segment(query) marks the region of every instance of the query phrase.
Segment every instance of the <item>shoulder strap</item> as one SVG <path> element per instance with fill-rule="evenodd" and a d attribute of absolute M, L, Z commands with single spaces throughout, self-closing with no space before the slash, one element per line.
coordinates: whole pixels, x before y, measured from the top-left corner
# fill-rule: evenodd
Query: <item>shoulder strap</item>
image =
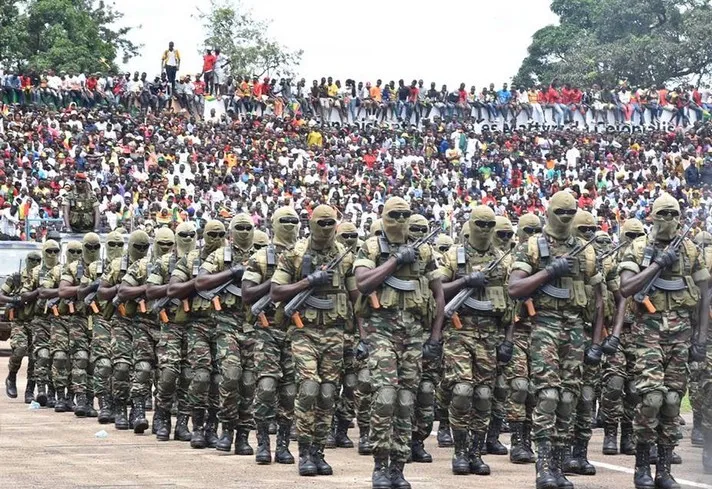
<path fill-rule="evenodd" d="M 176 252 L 172 253 L 170 257 L 168 266 L 169 270 L 169 275 L 172 274 L 172 273 L 175 268 L 177 261 L 177 257 Z"/>
<path fill-rule="evenodd" d="M 545 236 L 541 235 L 537 237 L 537 245 L 539 256 L 540 261 L 547 264 L 550 258 L 550 251 L 548 242 Z"/>
<path fill-rule="evenodd" d="M 129 260 L 128 254 L 126 254 L 122 256 L 122 258 L 120 268 L 121 273 L 126 273 L 126 272 L 128 269 L 128 258 Z"/>
<path fill-rule="evenodd" d="M 228 244 L 228 245 L 224 247 L 223 260 L 225 264 L 231 264 L 232 262 L 232 250 L 231 245 Z"/>
<path fill-rule="evenodd" d="M 307 252 L 302 256 L 301 265 L 301 275 L 303 279 L 312 273 L 312 255 Z"/>
<path fill-rule="evenodd" d="M 276 254 L 274 245 L 270 243 L 267 247 L 266 252 L 266 261 L 268 269 L 271 267 L 274 268 L 276 265 L 277 260 L 276 259 Z"/>
<path fill-rule="evenodd" d="M 388 242 L 386 238 L 382 235 L 378 237 L 378 241 L 380 253 L 382 257 L 385 256 L 389 256 L 390 254 L 390 247 Z"/>

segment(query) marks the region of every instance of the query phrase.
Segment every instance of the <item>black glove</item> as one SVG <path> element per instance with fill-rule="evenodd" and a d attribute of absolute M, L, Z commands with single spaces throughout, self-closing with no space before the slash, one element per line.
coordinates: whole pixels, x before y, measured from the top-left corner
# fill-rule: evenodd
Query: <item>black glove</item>
<path fill-rule="evenodd" d="M 601 361 L 603 355 L 603 351 L 601 346 L 597 344 L 593 344 L 585 350 L 584 360 L 584 364 L 593 366 L 598 365 Z"/>
<path fill-rule="evenodd" d="M 560 257 L 553 260 L 551 262 L 546 268 L 546 271 L 550 274 L 552 278 L 556 278 L 561 277 L 571 272 L 573 268 L 574 264 L 574 257 L 565 256 L 567 257 Z"/>
<path fill-rule="evenodd" d="M 611 335 L 607 336 L 602 343 L 601 348 L 604 353 L 609 356 L 614 355 L 617 351 L 620 345 L 620 341 L 618 337 Z"/>
<path fill-rule="evenodd" d="M 232 276 L 233 281 L 241 281 L 244 273 L 244 266 L 240 265 L 236 266 L 232 266 L 230 270 L 231 270 Z"/>
<path fill-rule="evenodd" d="M 423 360 L 432 361 L 439 361 L 442 356 L 442 344 L 431 339 L 430 339 L 424 343 L 422 351 L 423 353 Z"/>
<path fill-rule="evenodd" d="M 323 285 L 328 283 L 330 279 L 329 273 L 325 271 L 320 270 L 312 273 L 307 276 L 308 281 L 310 286 L 314 286 Z"/>
<path fill-rule="evenodd" d="M 369 356 L 369 347 L 368 343 L 364 340 L 360 340 L 354 352 L 357 361 L 365 361 Z"/>
<path fill-rule="evenodd" d="M 706 352 L 707 346 L 703 343 L 693 343 L 689 349 L 690 361 L 699 362 L 703 362 L 706 358 Z"/>
<path fill-rule="evenodd" d="M 505 340 L 497 346 L 497 361 L 503 364 L 507 364 L 511 361 L 513 354 L 513 350 L 514 346 L 512 342 L 507 340 Z"/>
<path fill-rule="evenodd" d="M 416 254 L 415 250 L 412 246 L 404 245 L 399 247 L 398 251 L 394 255 L 396 259 L 398 265 L 410 264 L 416 261 Z"/>
<path fill-rule="evenodd" d="M 465 277 L 465 286 L 469 288 L 480 288 L 487 284 L 487 279 L 485 275 L 479 271 L 475 271 L 477 272 L 473 272 Z"/>
<path fill-rule="evenodd" d="M 657 254 L 654 260 L 662 269 L 668 268 L 679 259 L 678 251 L 668 248 L 663 251 Z"/>

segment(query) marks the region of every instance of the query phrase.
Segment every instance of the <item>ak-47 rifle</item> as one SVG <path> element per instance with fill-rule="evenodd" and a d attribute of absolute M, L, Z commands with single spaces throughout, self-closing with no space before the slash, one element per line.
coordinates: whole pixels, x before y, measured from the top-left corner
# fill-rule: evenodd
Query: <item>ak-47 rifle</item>
<path fill-rule="evenodd" d="M 269 326 L 269 322 L 264 312 L 271 304 L 271 298 L 269 292 L 262 297 L 252 305 L 251 310 L 252 314 L 257 317 L 260 322 L 261 326 L 265 328 Z"/>
<path fill-rule="evenodd" d="M 98 286 L 96 290 L 90 293 L 84 298 L 84 303 L 89 306 L 94 314 L 98 314 L 100 312 L 98 306 L 96 302 L 96 298 L 98 289 Z M 101 277 L 105 271 L 103 270 L 105 263 L 105 249 L 103 246 L 100 251 L 100 258 L 97 264 L 96 271 L 96 277 Z"/>
<path fill-rule="evenodd" d="M 12 276 L 13 288 L 16 291 L 20 289 L 21 283 L 21 277 L 23 260 L 21 258 L 20 262 L 18 272 Z M 15 320 L 15 306 L 13 303 L 12 307 L 8 308 L 7 313 L 9 322 Z"/>

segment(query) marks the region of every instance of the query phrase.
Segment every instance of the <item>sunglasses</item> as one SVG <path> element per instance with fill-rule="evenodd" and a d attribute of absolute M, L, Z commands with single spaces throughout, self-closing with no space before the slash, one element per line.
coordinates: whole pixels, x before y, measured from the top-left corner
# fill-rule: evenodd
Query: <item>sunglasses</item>
<path fill-rule="evenodd" d="M 27 261 L 30 262 L 41 262 L 41 259 L 32 258 L 28 258 Z"/>
<path fill-rule="evenodd" d="M 391 219 L 405 219 L 410 218 L 413 212 L 409 211 L 398 211 L 394 210 L 389 212 L 388 215 Z"/>
<path fill-rule="evenodd" d="M 317 221 L 317 224 L 321 227 L 332 227 L 336 225 L 336 220 L 332 219 L 322 219 Z"/>
<path fill-rule="evenodd" d="M 279 222 L 283 224 L 299 224 L 299 219 L 294 217 L 283 217 L 279 219 Z"/>
<path fill-rule="evenodd" d="M 514 233 L 509 231 L 499 231 L 495 234 L 501 239 L 510 239 L 513 237 Z"/>
<path fill-rule="evenodd" d="M 596 239 L 596 243 L 601 244 L 609 244 L 613 241 L 610 240 L 610 238 L 601 237 Z"/>
<path fill-rule="evenodd" d="M 443 245 L 438 248 L 440 252 L 445 252 L 449 251 L 450 247 L 451 246 L 447 246 Z"/>
<path fill-rule="evenodd" d="M 108 242 L 107 245 L 112 248 L 121 247 L 123 247 L 125 243 L 121 242 Z"/>
<path fill-rule="evenodd" d="M 268 245 L 253 244 L 253 246 L 255 250 L 259 250 L 263 248 Z"/>
<path fill-rule="evenodd" d="M 564 215 L 573 216 L 576 214 L 577 210 L 575 209 L 558 209 L 554 211 L 554 215 L 560 216 Z"/>
<path fill-rule="evenodd" d="M 174 243 L 172 242 L 171 242 L 164 241 L 156 243 L 161 247 L 170 247 L 174 245 Z"/>
<path fill-rule="evenodd" d="M 645 233 L 634 233 L 630 232 L 632 233 L 625 233 L 625 236 L 630 239 L 633 240 L 645 235 Z"/>
<path fill-rule="evenodd" d="M 132 245 L 136 250 L 141 251 L 147 251 L 150 245 L 148 244 L 134 244 Z"/>
<path fill-rule="evenodd" d="M 178 235 L 179 237 L 184 238 L 194 238 L 196 234 L 195 232 L 179 232 Z"/>
<path fill-rule="evenodd" d="M 527 226 L 523 228 L 524 233 L 528 234 L 532 234 L 541 233 L 542 229 L 541 227 L 531 227 Z"/>
<path fill-rule="evenodd" d="M 206 233 L 208 237 L 213 238 L 224 238 L 226 234 L 226 232 L 222 231 L 212 231 Z"/>
<path fill-rule="evenodd" d="M 82 250 L 78 250 L 72 249 L 71 250 L 67 250 L 69 254 L 76 255 L 82 254 Z"/>
<path fill-rule="evenodd" d="M 476 226 L 483 229 L 492 229 L 496 226 L 496 222 L 494 221 L 488 221 L 476 220 L 475 223 Z"/>
<path fill-rule="evenodd" d="M 86 244 L 85 247 L 88 251 L 95 251 L 100 249 L 101 245 L 99 244 Z"/>
<path fill-rule="evenodd" d="M 358 233 L 345 233 L 341 235 L 342 238 L 347 239 L 354 239 L 358 238 Z"/>
<path fill-rule="evenodd" d="M 243 225 L 237 224 L 239 225 L 235 225 L 233 229 L 237 231 L 248 231 L 252 230 L 253 226 L 249 225 Z"/>
<path fill-rule="evenodd" d="M 670 217 L 671 218 L 675 218 L 680 216 L 679 212 L 675 210 L 661 210 L 656 213 L 656 214 L 661 217 L 666 218 Z"/>
<path fill-rule="evenodd" d="M 54 254 L 59 254 L 59 250 L 57 249 L 49 249 L 45 251 L 47 254 L 56 255 Z"/>
<path fill-rule="evenodd" d="M 596 226 L 579 226 L 578 229 L 580 233 L 586 234 L 598 231 Z"/>
<path fill-rule="evenodd" d="M 425 226 L 419 226 L 415 225 L 417 226 L 411 226 L 409 227 L 409 231 L 413 233 L 426 233 L 428 230 L 429 229 Z"/>

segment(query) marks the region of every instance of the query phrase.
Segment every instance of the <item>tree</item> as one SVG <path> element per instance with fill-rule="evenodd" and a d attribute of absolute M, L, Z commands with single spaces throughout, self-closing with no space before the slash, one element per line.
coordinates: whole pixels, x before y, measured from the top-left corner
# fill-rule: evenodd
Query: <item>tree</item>
<path fill-rule="evenodd" d="M 294 70 L 300 63 L 303 51 L 291 51 L 267 35 L 268 21 L 254 18 L 251 12 L 243 7 L 238 1 L 228 0 L 210 0 L 208 11 L 198 9 L 196 17 L 202 21 L 205 34 L 201 54 L 207 49 L 219 49 L 230 62 L 228 70 L 233 75 L 262 77 L 264 75 L 275 76 L 291 76 Z"/>
<path fill-rule="evenodd" d="M 559 25 L 549 25 L 535 32 L 528 53 L 514 79 L 514 84 L 528 86 L 538 83 L 548 83 L 555 78 L 575 84 L 601 84 L 609 87 L 624 79 L 636 86 L 651 86 L 693 76 L 702 77 L 712 69 L 712 10 L 708 0 L 644 0 L 633 2 L 622 0 L 552 0 L 551 10 L 559 16 Z"/>
<path fill-rule="evenodd" d="M 22 0 L 9 2 L 0 14 L 0 63 L 8 69 L 45 71 L 90 72 L 116 70 L 115 60 L 120 53 L 124 62 L 138 54 L 139 47 L 128 38 L 131 28 L 127 27 L 118 28 L 114 27 L 124 15 L 103 1 L 87 0 Z"/>

